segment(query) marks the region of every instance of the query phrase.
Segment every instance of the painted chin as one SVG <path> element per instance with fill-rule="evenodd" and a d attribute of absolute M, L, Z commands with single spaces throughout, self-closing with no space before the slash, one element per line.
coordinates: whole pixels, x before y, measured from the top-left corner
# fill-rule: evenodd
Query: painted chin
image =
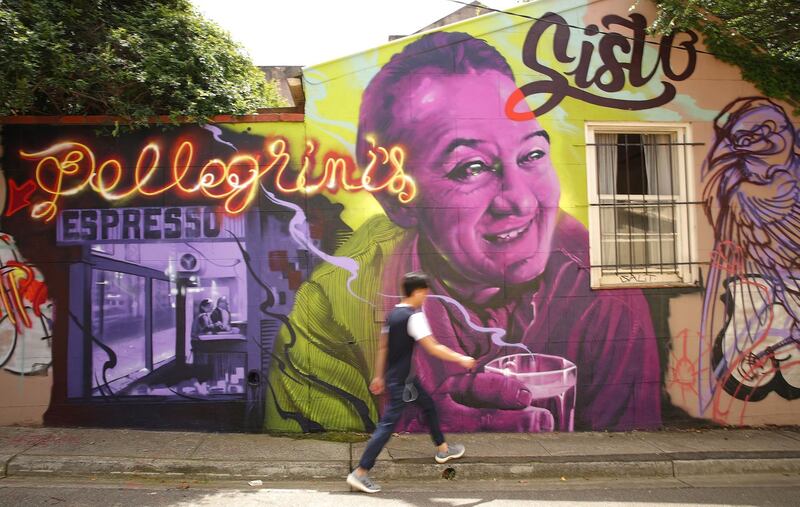
<path fill-rule="evenodd" d="M 532 218 L 529 222 L 515 229 L 498 234 L 482 236 L 482 243 L 486 249 L 486 261 L 493 267 L 492 271 L 499 272 L 506 282 L 513 284 L 525 283 L 541 275 L 544 270 L 549 255 L 547 251 L 550 247 L 549 236 L 552 232 L 546 222 L 541 222 Z"/>
<path fill-rule="evenodd" d="M 528 282 L 534 279 L 543 273 L 545 267 L 547 256 L 543 253 L 536 253 L 532 256 L 515 262 L 506 266 L 505 273 L 505 281 L 510 284 L 519 284 Z"/>

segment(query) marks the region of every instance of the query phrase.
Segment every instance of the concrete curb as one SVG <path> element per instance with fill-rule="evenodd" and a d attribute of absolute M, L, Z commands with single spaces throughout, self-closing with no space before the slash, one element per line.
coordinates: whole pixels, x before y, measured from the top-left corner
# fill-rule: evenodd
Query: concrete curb
<path fill-rule="evenodd" d="M 223 479 L 259 479 L 271 481 L 309 479 L 340 479 L 350 473 L 348 461 L 332 462 L 290 462 L 194 460 L 117 457 L 24 455 L 10 459 L 5 470 L 8 477 L 41 475 L 58 476 L 82 476 L 105 475 L 180 477 L 203 477 Z"/>
<path fill-rule="evenodd" d="M 667 456 L 660 458 L 655 456 L 638 460 L 619 460 L 612 456 L 598 456 L 594 459 L 546 459 L 524 463 L 456 463 L 443 465 L 407 464 L 384 462 L 379 463 L 373 475 L 379 479 L 461 478 L 466 479 L 522 479 L 567 477 L 572 478 L 668 478 L 695 477 L 703 475 L 728 475 L 762 473 L 785 473 L 800 474 L 800 457 L 784 458 L 763 458 L 741 457 L 703 459 L 673 459 Z"/>
<path fill-rule="evenodd" d="M 506 463 L 473 461 L 448 463 L 443 465 L 398 461 L 380 461 L 374 471 L 374 478 L 381 480 L 433 480 L 442 478 L 475 480 L 484 479 L 583 478 L 676 478 L 706 475 L 764 473 L 800 473 L 800 457 L 770 458 L 736 457 L 699 459 L 673 459 L 668 456 L 652 456 L 648 458 L 620 460 L 612 455 L 579 458 L 534 458 L 527 462 Z M 222 480 L 262 479 L 266 481 L 343 479 L 351 469 L 348 461 L 304 462 L 228 461 L 121 457 L 22 455 L 17 455 L 6 462 L 6 476 L 129 476 L 173 478 L 210 478 Z"/>
<path fill-rule="evenodd" d="M 800 458 L 754 458 L 732 459 L 718 459 L 678 460 L 673 461 L 674 471 L 674 476 L 678 478 L 683 477 L 691 477 L 701 475 L 729 475 L 763 473 L 800 473 Z"/>
<path fill-rule="evenodd" d="M 629 462 L 608 461 L 605 456 L 606 461 L 562 462 L 537 462 L 505 464 L 493 463 L 450 463 L 442 465 L 399 464 L 395 463 L 379 463 L 372 475 L 377 479 L 424 479 L 454 478 L 471 480 L 552 478 L 567 477 L 606 477 L 610 478 L 629 477 L 651 478 L 656 477 L 672 477 L 672 463 L 668 461 L 651 461 Z"/>

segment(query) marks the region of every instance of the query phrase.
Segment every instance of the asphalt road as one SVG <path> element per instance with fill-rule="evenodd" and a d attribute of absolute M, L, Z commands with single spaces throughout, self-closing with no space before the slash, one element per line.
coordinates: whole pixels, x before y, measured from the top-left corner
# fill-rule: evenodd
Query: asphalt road
<path fill-rule="evenodd" d="M 668 479 L 656 480 L 605 481 L 579 479 L 528 481 L 441 481 L 426 483 L 387 482 L 382 484 L 384 492 L 374 495 L 350 492 L 344 483 L 270 484 L 251 486 L 245 482 L 169 481 L 136 479 L 114 480 L 99 478 L 68 481 L 43 478 L 19 479 L 0 479 L 0 505 L 5 506 L 235 506 L 346 506 L 353 505 L 376 506 L 516 506 L 531 505 L 554 506 L 657 506 L 702 505 L 707 507 L 724 505 L 741 506 L 794 506 L 800 504 L 800 476 L 794 475 L 703 477 L 692 481 Z"/>

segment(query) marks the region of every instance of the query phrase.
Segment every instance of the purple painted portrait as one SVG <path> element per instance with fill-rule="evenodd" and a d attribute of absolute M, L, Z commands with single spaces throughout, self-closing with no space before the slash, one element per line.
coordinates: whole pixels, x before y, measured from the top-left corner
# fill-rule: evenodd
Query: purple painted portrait
<path fill-rule="evenodd" d="M 360 167 L 366 166 L 372 144 L 401 146 L 407 155 L 405 169 L 417 184 L 418 196 L 407 205 L 382 194 L 375 194 L 386 213 L 364 223 L 336 254 L 356 259 L 361 269 L 352 289 L 374 303 L 360 305 L 343 289 L 344 275 L 331 269 L 318 269 L 298 293 L 290 324 L 281 333 L 275 351 L 284 369 L 271 371 L 266 427 L 273 429 L 294 429 L 289 420 L 302 413 L 302 428 L 372 428 L 381 402 L 367 392 L 379 322 L 363 324 L 364 315 L 372 313 L 377 321 L 397 302 L 398 282 L 407 271 L 422 270 L 432 276 L 433 290 L 424 307 L 437 341 L 477 359 L 480 368 L 472 374 L 416 351 L 414 373 L 436 400 L 445 431 L 537 431 L 657 427 L 660 423 L 660 369 L 656 340 L 646 301 L 639 290 L 598 291 L 589 289 L 588 232 L 580 222 L 559 208 L 560 184 L 551 159 L 551 146 L 558 142 L 558 132 L 546 131 L 536 119 L 510 120 L 503 111 L 507 98 L 518 89 L 512 71 L 503 56 L 485 42 L 462 33 L 432 33 L 408 45 L 383 66 L 367 86 L 361 103 L 356 154 Z M 399 430 L 424 431 L 424 415 L 411 408 L 400 422 Z M 325 410 L 303 400 L 309 398 L 335 392 L 342 402 Z M 308 365 L 314 377 L 305 382 L 290 373 L 303 371 L 301 350 L 315 359 Z M 518 353 L 517 359 L 499 359 Z"/>

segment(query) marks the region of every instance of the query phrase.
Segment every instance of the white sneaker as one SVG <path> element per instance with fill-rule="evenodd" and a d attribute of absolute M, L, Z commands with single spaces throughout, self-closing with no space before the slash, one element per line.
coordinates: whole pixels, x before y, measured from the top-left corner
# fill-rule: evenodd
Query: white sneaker
<path fill-rule="evenodd" d="M 440 464 L 446 463 L 448 460 L 460 458 L 464 455 L 465 451 L 465 447 L 460 444 L 450 444 L 448 448 L 447 452 L 437 452 L 435 456 L 435 461 Z"/>
<path fill-rule="evenodd" d="M 381 491 L 381 487 L 372 482 L 370 478 L 366 474 L 362 477 L 358 477 L 355 472 L 351 472 L 347 477 L 347 484 L 356 489 L 366 493 L 376 493 Z"/>

